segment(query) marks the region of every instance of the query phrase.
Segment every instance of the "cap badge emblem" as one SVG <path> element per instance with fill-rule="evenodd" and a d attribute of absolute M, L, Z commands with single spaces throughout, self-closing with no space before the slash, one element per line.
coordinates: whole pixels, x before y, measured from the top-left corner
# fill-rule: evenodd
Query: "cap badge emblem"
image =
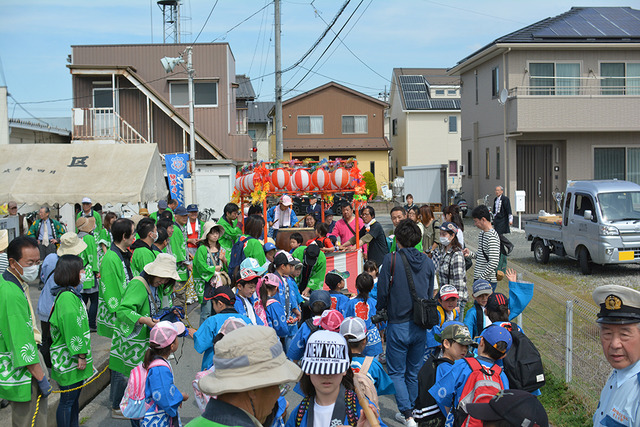
<path fill-rule="evenodd" d="M 622 305 L 622 302 L 620 298 L 614 295 L 609 295 L 605 300 L 605 308 L 608 310 L 617 310 L 621 309 Z"/>

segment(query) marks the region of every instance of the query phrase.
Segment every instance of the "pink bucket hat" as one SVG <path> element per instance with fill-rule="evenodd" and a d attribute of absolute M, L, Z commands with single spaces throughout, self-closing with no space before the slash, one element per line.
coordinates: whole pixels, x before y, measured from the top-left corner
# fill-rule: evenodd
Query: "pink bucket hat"
<path fill-rule="evenodd" d="M 169 346 L 175 341 L 176 337 L 184 333 L 185 327 L 183 323 L 179 322 L 159 321 L 153 328 L 150 333 L 150 343 L 155 344 L 159 348 L 164 348 Z"/>

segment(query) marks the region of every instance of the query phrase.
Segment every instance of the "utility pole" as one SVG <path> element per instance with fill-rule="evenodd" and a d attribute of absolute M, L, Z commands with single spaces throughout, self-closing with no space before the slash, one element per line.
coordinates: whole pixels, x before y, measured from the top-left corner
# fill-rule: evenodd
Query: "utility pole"
<path fill-rule="evenodd" d="M 276 147 L 276 160 L 283 160 L 283 129 L 282 106 L 282 82 L 281 59 L 281 23 L 280 0 L 274 0 L 275 24 L 275 125 Z"/>
<path fill-rule="evenodd" d="M 192 47 L 186 47 L 187 55 L 188 86 L 189 98 L 189 114 L 190 124 L 189 122 L 190 130 L 190 152 L 191 174 L 191 199 L 193 204 L 197 204 L 195 172 L 196 174 L 195 144 L 194 115 L 194 100 L 193 83 L 195 71 L 192 65 Z"/>

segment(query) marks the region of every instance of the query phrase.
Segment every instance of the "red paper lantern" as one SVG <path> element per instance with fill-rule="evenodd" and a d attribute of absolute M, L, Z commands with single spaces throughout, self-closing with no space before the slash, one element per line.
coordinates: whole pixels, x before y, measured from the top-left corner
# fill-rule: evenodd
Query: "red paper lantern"
<path fill-rule="evenodd" d="M 311 176 L 308 171 L 302 169 L 298 169 L 293 175 L 292 179 L 294 188 L 297 190 L 304 191 L 308 189 L 311 183 Z"/>
<path fill-rule="evenodd" d="M 287 170 L 282 168 L 278 168 L 272 172 L 271 177 L 271 181 L 276 188 L 281 189 L 287 188 L 287 186 L 290 182 L 291 176 Z"/>
<path fill-rule="evenodd" d="M 313 186 L 319 190 L 327 189 L 330 185 L 331 181 L 331 177 L 327 171 L 323 169 L 318 169 L 312 173 L 311 179 Z"/>
<path fill-rule="evenodd" d="M 243 192 L 242 186 L 242 182 L 243 176 L 240 176 L 236 178 L 235 183 L 235 189 L 239 192 Z"/>
<path fill-rule="evenodd" d="M 292 179 L 291 178 L 287 184 L 284 189 L 285 189 L 290 192 L 294 192 L 296 190 L 294 187 L 294 180 Z"/>
<path fill-rule="evenodd" d="M 348 186 L 349 180 L 349 173 L 346 169 L 341 167 L 332 172 L 332 182 L 337 189 L 342 189 Z"/>
<path fill-rule="evenodd" d="M 245 192 L 249 193 L 253 191 L 255 189 L 255 185 L 254 178 L 255 175 L 256 174 L 252 173 L 243 177 L 243 186 L 245 190 Z"/>

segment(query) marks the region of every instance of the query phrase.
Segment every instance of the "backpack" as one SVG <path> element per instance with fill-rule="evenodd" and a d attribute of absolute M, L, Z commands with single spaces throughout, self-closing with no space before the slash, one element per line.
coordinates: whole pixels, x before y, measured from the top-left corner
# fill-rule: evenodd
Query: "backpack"
<path fill-rule="evenodd" d="M 308 319 L 305 322 L 310 330 L 310 335 L 319 330 L 322 329 L 320 325 L 315 325 L 313 321 L 313 317 Z"/>
<path fill-rule="evenodd" d="M 145 414 L 153 404 L 152 402 L 147 403 L 145 396 L 145 388 L 148 372 L 142 363 L 133 368 L 130 374 L 129 379 L 120 404 L 120 408 L 124 417 L 132 419 L 140 419 L 144 418 Z M 151 362 L 149 369 L 159 366 L 165 366 L 172 370 L 166 360 L 159 358 Z"/>
<path fill-rule="evenodd" d="M 354 376 L 354 384 L 357 389 L 363 392 L 364 395 L 377 407 L 379 407 L 378 395 L 374 384 L 371 378 L 367 374 L 373 360 L 373 356 L 367 356 L 359 370 L 353 370 Z"/>
<path fill-rule="evenodd" d="M 232 277 L 234 284 L 241 263 L 246 257 L 244 250 L 248 241 L 255 238 L 250 236 L 240 236 L 237 241 L 233 244 L 229 261 L 228 270 Z"/>
<path fill-rule="evenodd" d="M 488 403 L 492 397 L 496 396 L 499 392 L 503 390 L 504 386 L 500 377 L 502 370 L 499 366 L 495 364 L 490 368 L 483 365 L 474 357 L 468 357 L 464 359 L 472 370 L 463 388 L 458 405 L 455 411 L 455 418 L 454 425 L 458 427 L 462 426 L 467 427 L 482 427 L 483 424 L 481 420 L 471 418 L 466 411 L 466 405 L 472 403 Z"/>
<path fill-rule="evenodd" d="M 528 392 L 532 392 L 542 387 L 545 383 L 545 379 L 543 366 L 540 354 L 535 346 L 529 338 L 518 329 L 517 325 L 509 322 L 501 325 L 509 330 L 512 337 L 512 346 L 503 361 L 504 365 L 504 370 L 509 380 L 509 384 L 510 388 L 524 390 Z"/>
<path fill-rule="evenodd" d="M 420 370 L 418 376 L 418 395 L 414 406 L 413 415 L 414 420 L 421 425 L 424 424 L 430 426 L 445 426 L 445 416 L 440 410 L 435 400 L 428 391 L 436 382 L 437 369 L 440 364 L 445 363 L 453 364 L 453 361 L 446 358 L 438 358 L 432 354 Z"/>

